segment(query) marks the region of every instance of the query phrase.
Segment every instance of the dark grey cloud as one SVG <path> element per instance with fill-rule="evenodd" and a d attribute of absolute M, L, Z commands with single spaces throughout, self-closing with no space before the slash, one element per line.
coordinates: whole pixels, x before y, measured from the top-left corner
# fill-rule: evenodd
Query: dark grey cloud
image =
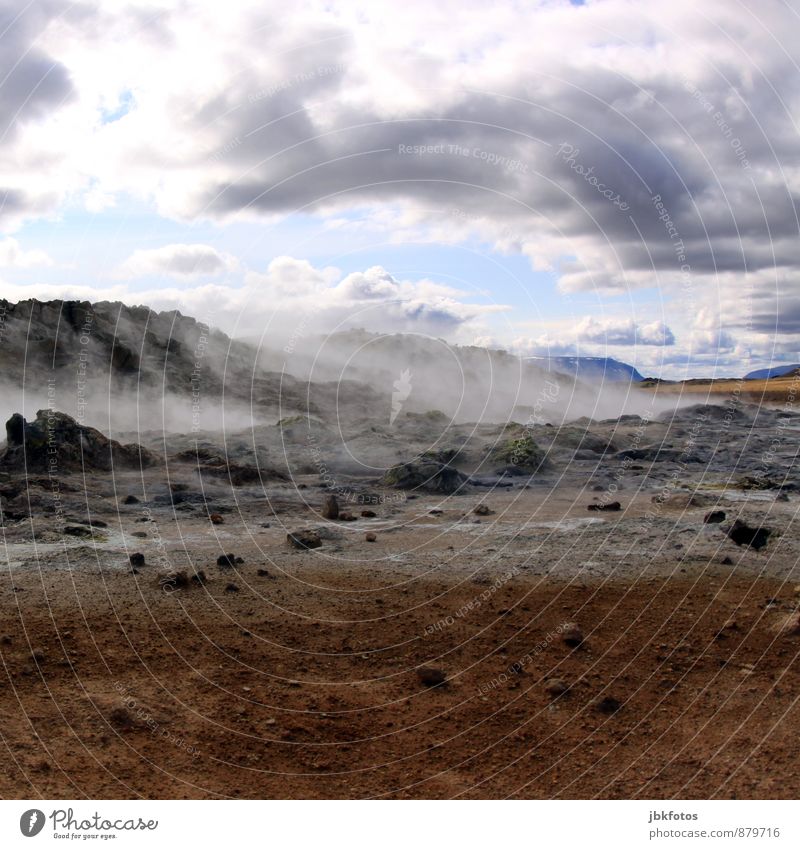
<path fill-rule="evenodd" d="M 41 118 L 59 107 L 73 95 L 74 89 L 68 73 L 64 65 L 38 47 L 36 41 L 49 20 L 63 11 L 66 4 L 45 1 L 28 3 L 0 2 L 0 115 L 0 144 L 12 141 L 17 131 L 27 122 Z"/>

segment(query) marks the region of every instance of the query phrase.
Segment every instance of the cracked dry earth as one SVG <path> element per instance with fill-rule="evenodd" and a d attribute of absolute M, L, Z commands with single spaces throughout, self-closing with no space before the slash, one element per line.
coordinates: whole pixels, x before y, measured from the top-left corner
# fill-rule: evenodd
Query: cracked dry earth
<path fill-rule="evenodd" d="M 311 477 L 300 499 L 292 486 L 276 487 L 266 501 L 239 496 L 218 525 L 192 511 L 118 504 L 114 495 L 142 487 L 142 478 L 118 476 L 110 494 L 107 481 L 89 481 L 83 512 L 108 523 L 86 538 L 64 537 L 45 515 L 5 525 L 5 568 L 0 579 L 0 733 L 3 746 L 2 797 L 181 798 L 411 798 L 796 798 L 800 791 L 798 681 L 798 545 L 793 523 L 797 496 L 727 491 L 716 494 L 713 506 L 727 511 L 727 525 L 704 524 L 707 507 L 672 499 L 650 520 L 651 493 L 642 488 L 620 492 L 621 512 L 587 512 L 593 494 L 582 485 L 487 491 L 443 499 L 428 494 L 405 500 L 388 491 L 374 518 L 324 524 L 303 502 L 322 499 Z M 762 551 L 735 546 L 723 529 L 739 516 L 775 529 Z M 166 591 L 157 574 L 164 557 L 181 569 L 205 571 L 206 583 Z M 286 531 L 297 526 L 321 527 L 322 547 L 299 552 L 286 546 Z M 420 680 L 420 666 L 442 670 L 445 681 L 432 687 Z M 584 638 L 576 646 L 564 641 L 566 623 L 577 623 Z M 244 561 L 232 567 L 216 566 L 217 556 L 228 551 Z M 127 558 L 135 551 L 145 554 L 145 564 L 132 572 Z M 476 516 L 479 501 L 493 512 Z"/>

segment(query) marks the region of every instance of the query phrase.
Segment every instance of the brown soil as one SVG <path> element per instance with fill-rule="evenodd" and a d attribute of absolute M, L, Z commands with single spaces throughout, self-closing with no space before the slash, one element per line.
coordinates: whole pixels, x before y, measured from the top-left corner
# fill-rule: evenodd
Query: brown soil
<path fill-rule="evenodd" d="M 286 797 L 797 798 L 800 716 L 797 702 L 800 636 L 792 627 L 797 616 L 793 586 L 719 567 L 672 576 L 642 577 L 625 583 L 555 579 L 521 573 L 503 581 L 507 561 L 492 579 L 436 573 L 412 578 L 386 565 L 333 568 L 310 552 L 298 552 L 284 570 L 249 561 L 235 572 L 210 569 L 207 585 L 164 593 L 151 566 L 132 576 L 118 570 L 6 573 L 0 583 L 0 708 L 5 767 L 0 776 L 0 795 L 7 797 L 281 798 Z M 560 641 L 559 625 L 579 622 L 586 641 L 574 650 Z M 448 682 L 429 689 L 414 671 L 424 664 L 446 670 Z M 555 701 L 544 685 L 550 678 L 561 678 L 570 689 Z M 606 696 L 619 701 L 619 711 L 603 712 L 597 705 Z"/>
<path fill-rule="evenodd" d="M 641 387 L 641 391 L 654 392 L 660 397 L 680 395 L 688 402 L 696 397 L 698 403 L 736 400 L 755 404 L 786 405 L 793 410 L 797 405 L 800 392 L 800 377 L 796 373 L 785 376 L 762 380 L 720 379 L 709 380 L 697 379 L 673 383 L 665 383 L 655 386 L 648 382 Z"/>

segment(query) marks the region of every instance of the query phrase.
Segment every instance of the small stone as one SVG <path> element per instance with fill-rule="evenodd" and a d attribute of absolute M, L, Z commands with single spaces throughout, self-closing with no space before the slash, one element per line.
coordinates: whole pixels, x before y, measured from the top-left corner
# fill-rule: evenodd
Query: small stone
<path fill-rule="evenodd" d="M 335 520 L 339 518 L 340 514 L 338 501 L 335 495 L 329 493 L 325 498 L 321 512 L 322 517 L 329 520 Z"/>
<path fill-rule="evenodd" d="M 126 505 L 138 504 L 140 501 L 135 495 L 129 494 L 123 499 L 122 503 Z"/>
<path fill-rule="evenodd" d="M 568 691 L 569 687 L 562 679 L 555 678 L 547 681 L 544 686 L 545 691 L 551 698 L 555 699 L 563 695 Z"/>
<path fill-rule="evenodd" d="M 420 682 L 427 687 L 434 687 L 443 684 L 447 679 L 446 673 L 442 669 L 434 667 L 429 667 L 425 666 L 417 669 L 417 675 Z"/>
<path fill-rule="evenodd" d="M 119 730 L 129 731 L 136 727 L 136 721 L 133 715 L 124 707 L 117 707 L 110 712 L 108 717 L 110 724 Z"/>
<path fill-rule="evenodd" d="M 721 561 L 722 566 L 723 565 L 733 565 L 733 561 L 729 556 L 725 556 Z"/>
<path fill-rule="evenodd" d="M 214 513 L 209 515 L 209 519 L 213 525 L 218 525 L 224 523 L 224 518 L 220 514 Z"/>
<path fill-rule="evenodd" d="M 233 568 L 235 566 L 237 559 L 234 554 L 222 554 L 217 559 L 217 565 L 221 567 Z"/>
<path fill-rule="evenodd" d="M 83 526 L 65 526 L 63 530 L 63 534 L 80 537 L 90 537 L 92 533 L 91 529 Z"/>
<path fill-rule="evenodd" d="M 32 658 L 38 663 L 43 663 L 46 659 L 46 654 L 42 649 L 38 648 L 32 651 Z"/>
<path fill-rule="evenodd" d="M 338 516 L 338 520 L 347 522 L 356 521 L 358 517 L 349 512 L 341 512 Z"/>
<path fill-rule="evenodd" d="M 611 696 L 605 696 L 597 701 L 595 704 L 597 709 L 602 713 L 608 715 L 615 713 L 621 708 L 621 703 L 615 698 Z"/>
<path fill-rule="evenodd" d="M 473 511 L 475 515 L 481 516 L 485 516 L 492 515 L 494 512 L 485 504 L 478 504 Z"/>
<path fill-rule="evenodd" d="M 234 583 L 228 583 L 225 588 L 225 592 L 230 593 L 237 593 L 240 591 L 238 586 Z"/>
<path fill-rule="evenodd" d="M 584 642 L 584 637 L 581 627 L 576 623 L 567 623 L 562 630 L 562 640 L 566 645 L 574 648 L 579 646 Z"/>
<path fill-rule="evenodd" d="M 614 502 L 594 504 L 588 505 L 587 510 L 591 511 L 608 512 L 616 512 L 622 510 L 620 502 L 614 500 Z"/>
<path fill-rule="evenodd" d="M 371 532 L 366 534 L 365 539 L 368 542 L 376 542 L 377 538 L 376 534 Z"/>
<path fill-rule="evenodd" d="M 726 513 L 721 510 L 717 510 L 707 513 L 704 517 L 704 524 L 718 524 L 724 522 L 726 518 Z"/>
<path fill-rule="evenodd" d="M 298 530 L 287 534 L 287 543 L 291 546 L 297 549 L 303 550 L 319 548 L 322 544 L 319 533 L 313 530 Z"/>
<path fill-rule="evenodd" d="M 362 510 L 360 515 L 364 518 L 376 518 L 377 516 L 376 512 L 371 510 Z"/>
<path fill-rule="evenodd" d="M 135 531 L 130 534 L 132 537 L 141 538 L 147 538 L 147 533 L 142 531 Z"/>
<path fill-rule="evenodd" d="M 270 572 L 267 570 L 263 568 L 259 568 L 257 571 L 257 576 L 262 577 L 268 577 L 266 578 L 272 577 Z"/>
<path fill-rule="evenodd" d="M 130 565 L 134 568 L 136 568 L 145 566 L 145 558 L 144 554 L 136 552 L 138 553 L 132 553 L 129 557 Z"/>

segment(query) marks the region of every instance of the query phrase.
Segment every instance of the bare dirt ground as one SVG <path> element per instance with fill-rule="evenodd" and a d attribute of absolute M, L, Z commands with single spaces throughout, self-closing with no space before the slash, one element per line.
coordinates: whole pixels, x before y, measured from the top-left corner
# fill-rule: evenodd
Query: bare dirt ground
<path fill-rule="evenodd" d="M 650 491 L 620 491 L 620 513 L 587 512 L 595 495 L 583 486 L 544 487 L 405 499 L 387 491 L 373 518 L 325 523 L 302 502 L 321 503 L 320 489 L 275 489 L 266 501 L 240 497 L 218 526 L 193 511 L 117 504 L 142 481 L 132 477 L 92 483 L 91 515 L 108 523 L 90 538 L 65 537 L 38 518 L 6 524 L 4 569 L 0 579 L 0 733 L 4 748 L 2 797 L 183 798 L 498 798 L 796 798 L 800 791 L 798 575 L 794 522 L 797 495 L 724 490 L 713 497 L 728 516 L 761 521 L 775 531 L 766 549 L 741 548 L 703 518 L 709 507 L 673 497 L 653 517 Z M 168 591 L 158 577 L 164 557 L 177 568 L 205 571 L 207 583 Z M 286 543 L 286 530 L 296 526 L 320 528 L 324 544 L 314 551 L 294 551 Z M 442 670 L 445 683 L 430 687 L 419 679 L 420 666 Z M 563 640 L 566 623 L 578 623 L 585 639 L 575 648 Z M 133 573 L 127 563 L 130 552 L 143 552 L 147 562 Z M 244 561 L 231 568 L 215 564 L 228 551 Z M 473 511 L 481 501 L 493 511 L 481 517 Z"/>

